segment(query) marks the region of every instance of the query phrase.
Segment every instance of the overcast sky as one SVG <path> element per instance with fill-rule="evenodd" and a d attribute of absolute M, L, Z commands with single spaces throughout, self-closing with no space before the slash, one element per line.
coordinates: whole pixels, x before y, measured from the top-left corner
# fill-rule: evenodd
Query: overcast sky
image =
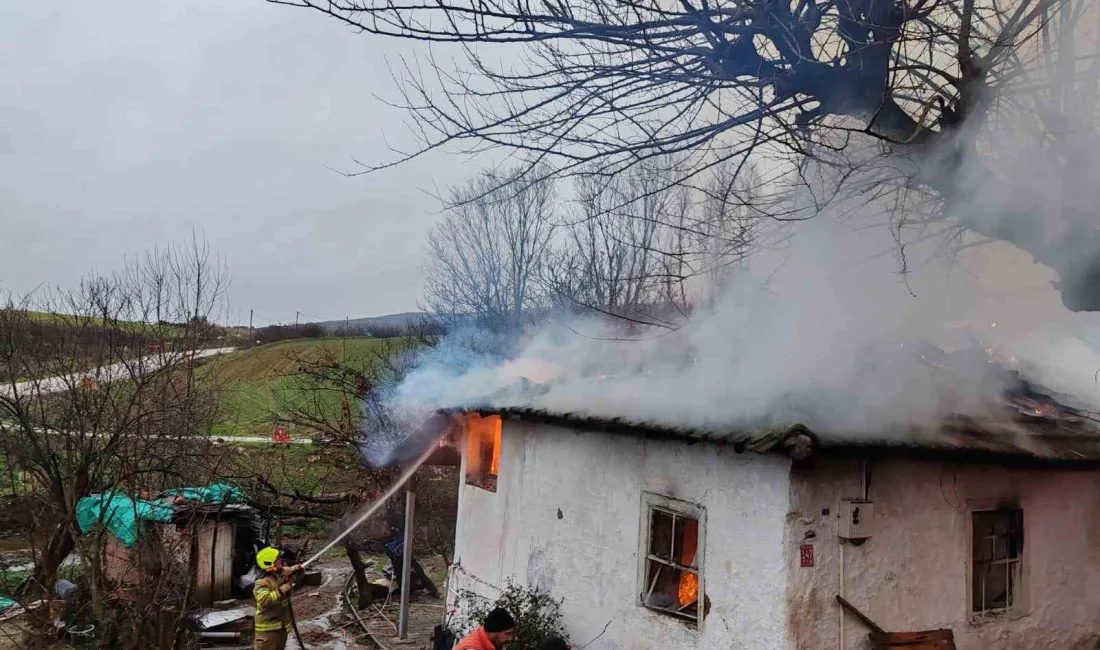
<path fill-rule="evenodd" d="M 375 95 L 393 100 L 396 90 L 383 59 L 399 53 L 394 43 L 358 35 L 321 15 L 251 0 L 68 0 L 4 0 L 0 5 L 0 173 L 0 289 L 24 292 L 43 284 L 70 286 L 92 269 L 109 272 L 125 258 L 162 242 L 186 240 L 194 226 L 227 259 L 233 279 L 232 302 L 239 319 L 255 308 L 257 325 L 292 320 L 299 309 L 307 320 L 362 316 L 414 309 L 420 297 L 424 233 L 437 216 L 438 204 L 423 190 L 455 182 L 471 166 L 463 157 L 440 155 L 387 172 L 349 179 L 329 171 L 326 166 L 352 169 L 351 157 L 375 162 L 391 156 L 386 143 L 409 144 L 404 112 L 385 106 Z"/>

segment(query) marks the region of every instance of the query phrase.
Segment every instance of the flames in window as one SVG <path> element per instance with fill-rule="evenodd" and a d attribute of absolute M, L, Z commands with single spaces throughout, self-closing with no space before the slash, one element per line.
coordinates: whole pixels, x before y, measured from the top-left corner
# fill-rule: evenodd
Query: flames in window
<path fill-rule="evenodd" d="M 684 519 L 681 556 L 680 563 L 684 566 L 694 566 L 698 537 L 698 522 L 690 519 Z M 697 601 L 698 597 L 698 579 L 695 574 L 685 571 L 681 571 L 677 593 L 679 605 L 685 607 Z"/>
<path fill-rule="evenodd" d="M 648 507 L 649 526 L 646 555 L 642 569 L 644 580 L 642 584 L 641 603 L 647 607 L 678 617 L 700 623 L 705 615 L 704 599 L 699 578 L 701 569 L 700 522 L 696 515 L 691 515 L 657 505 Z"/>
<path fill-rule="evenodd" d="M 482 417 L 478 414 L 467 414 L 464 418 L 466 441 L 466 483 L 492 491 L 496 490 L 496 481 L 499 471 L 500 452 L 502 428 L 502 419 L 495 415 Z"/>
<path fill-rule="evenodd" d="M 491 447 L 489 474 L 496 476 L 499 472 L 499 461 L 502 426 L 501 420 L 499 416 L 493 416 L 491 420 L 491 430 L 489 435 L 491 439 L 490 443 Z"/>

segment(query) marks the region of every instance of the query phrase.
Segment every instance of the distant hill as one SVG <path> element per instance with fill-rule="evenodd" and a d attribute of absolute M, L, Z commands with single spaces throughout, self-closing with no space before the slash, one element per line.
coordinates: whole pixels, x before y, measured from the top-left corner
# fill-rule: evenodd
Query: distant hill
<path fill-rule="evenodd" d="M 367 327 L 371 328 L 384 327 L 402 327 L 423 322 L 423 321 L 431 318 L 426 312 L 405 312 L 372 317 L 350 319 L 346 324 L 353 328 Z M 322 321 L 318 323 L 327 331 L 338 331 L 345 327 L 344 320 Z"/>

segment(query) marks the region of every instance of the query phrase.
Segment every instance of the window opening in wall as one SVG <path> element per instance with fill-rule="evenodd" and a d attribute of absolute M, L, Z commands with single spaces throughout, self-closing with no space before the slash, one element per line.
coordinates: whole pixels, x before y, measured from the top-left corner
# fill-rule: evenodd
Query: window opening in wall
<path fill-rule="evenodd" d="M 993 613 L 1009 609 L 1017 602 L 1020 585 L 1020 562 L 1023 544 L 1023 509 L 1006 508 L 989 511 L 975 511 L 972 515 L 972 551 L 973 555 L 972 572 L 972 613 Z"/>
<path fill-rule="evenodd" d="M 639 573 L 642 590 L 640 603 L 648 608 L 701 624 L 705 613 L 705 606 L 701 607 L 704 525 L 703 509 L 699 506 L 652 494 L 645 493 L 643 497 L 643 526 L 644 532 L 642 562 Z"/>
<path fill-rule="evenodd" d="M 466 483 L 492 492 L 496 491 L 499 468 L 502 422 L 500 416 L 494 415 L 482 417 L 478 414 L 467 414 L 465 417 L 466 453 Z"/>

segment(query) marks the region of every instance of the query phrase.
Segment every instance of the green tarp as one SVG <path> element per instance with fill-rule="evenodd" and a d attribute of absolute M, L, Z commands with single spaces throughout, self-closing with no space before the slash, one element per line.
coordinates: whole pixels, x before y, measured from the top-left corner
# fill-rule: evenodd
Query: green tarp
<path fill-rule="evenodd" d="M 0 596 L 0 611 L 4 610 L 13 606 L 17 604 L 17 602 L 11 598 Z"/>
<path fill-rule="evenodd" d="M 77 504 L 77 523 L 82 533 L 87 533 L 100 523 L 111 531 L 120 542 L 128 547 L 133 546 L 139 534 L 139 521 L 170 522 L 176 512 L 171 505 L 138 499 L 117 493 L 113 495 L 96 494 L 82 499 Z"/>
<path fill-rule="evenodd" d="M 231 485 L 218 483 L 203 487 L 190 487 L 165 491 L 162 496 L 168 497 L 181 496 L 189 501 L 194 501 L 202 503 L 242 503 L 248 501 L 243 493 L 238 487 Z"/>
<path fill-rule="evenodd" d="M 112 495 L 97 494 L 81 499 L 77 506 L 77 523 L 82 533 L 87 533 L 101 523 L 125 546 L 130 547 L 135 544 L 140 533 L 141 521 L 171 522 L 176 511 L 172 504 L 164 500 L 152 501 L 136 499 L 126 495 L 116 493 Z M 224 484 L 215 484 L 205 487 L 182 488 L 165 492 L 162 498 L 180 496 L 190 501 L 205 503 L 229 503 L 246 501 L 243 492 L 235 486 Z"/>

